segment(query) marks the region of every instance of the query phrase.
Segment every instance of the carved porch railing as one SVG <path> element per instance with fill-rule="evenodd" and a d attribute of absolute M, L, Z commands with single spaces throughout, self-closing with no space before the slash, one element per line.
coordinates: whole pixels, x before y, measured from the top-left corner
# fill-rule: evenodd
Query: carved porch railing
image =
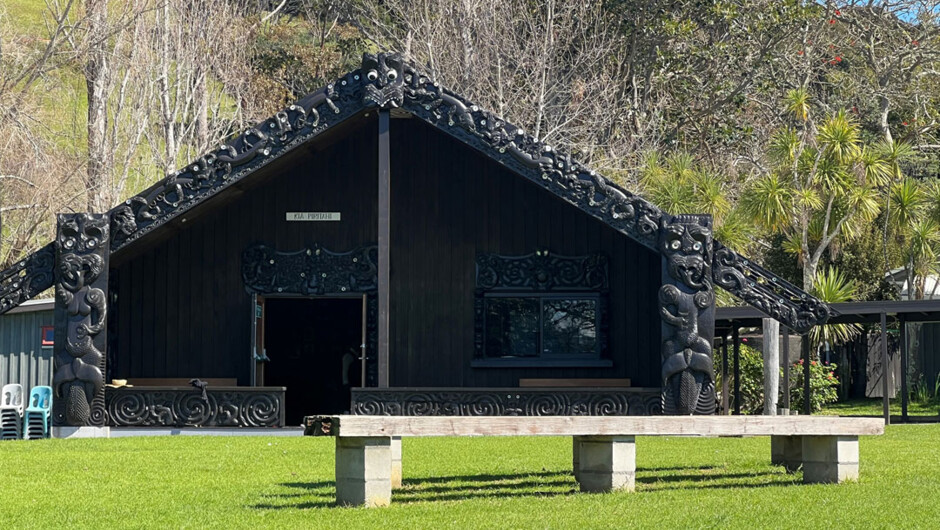
<path fill-rule="evenodd" d="M 257 387 L 213 386 L 206 386 L 206 394 L 192 387 L 135 386 L 129 387 L 107 388 L 105 392 L 105 403 L 108 419 L 108 425 L 118 427 L 285 427 L 285 387 Z"/>
<path fill-rule="evenodd" d="M 351 412 L 358 415 L 453 416 L 528 416 L 587 415 L 600 416 L 626 415 L 639 416 L 661 414 L 660 388 L 531 388 L 525 387 L 493 388 L 449 387 L 445 388 L 352 388 Z"/>

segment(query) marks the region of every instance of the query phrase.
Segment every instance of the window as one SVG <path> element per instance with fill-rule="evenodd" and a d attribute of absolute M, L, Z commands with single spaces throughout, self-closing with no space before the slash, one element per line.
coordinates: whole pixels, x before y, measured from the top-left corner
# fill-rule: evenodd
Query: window
<path fill-rule="evenodd" d="M 575 257 L 549 256 L 546 250 L 531 255 L 514 257 L 480 255 L 477 259 L 476 324 L 476 352 L 472 367 L 600 367 L 613 366 L 606 356 L 607 261 L 602 255 Z"/>
<path fill-rule="evenodd" d="M 597 339 L 598 319 L 598 300 L 596 296 L 550 294 L 552 295 L 509 295 L 489 296 L 485 297 L 485 331 L 484 358 L 596 358 L 599 352 Z"/>

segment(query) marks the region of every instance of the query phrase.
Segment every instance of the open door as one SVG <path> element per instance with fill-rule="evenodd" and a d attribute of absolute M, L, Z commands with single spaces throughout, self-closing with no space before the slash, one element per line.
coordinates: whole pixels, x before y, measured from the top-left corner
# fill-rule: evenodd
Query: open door
<path fill-rule="evenodd" d="M 255 333 L 254 348 L 265 361 L 255 363 L 255 385 L 286 387 L 285 406 L 285 420 L 287 425 L 299 425 L 304 416 L 318 414 L 340 414 L 350 411 L 350 389 L 362 385 L 363 364 L 361 359 L 364 345 L 363 304 L 361 297 L 284 297 L 273 296 L 256 300 Z"/>

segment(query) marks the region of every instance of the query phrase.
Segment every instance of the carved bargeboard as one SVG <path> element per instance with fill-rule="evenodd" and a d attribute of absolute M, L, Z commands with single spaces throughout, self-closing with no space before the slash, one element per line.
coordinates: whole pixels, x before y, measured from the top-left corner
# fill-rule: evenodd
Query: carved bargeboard
<path fill-rule="evenodd" d="M 681 215 L 670 219 L 664 218 L 660 231 L 660 245 L 663 258 L 662 286 L 659 292 L 659 307 L 662 320 L 662 408 L 664 414 L 713 414 L 716 409 L 716 398 L 711 344 L 714 331 L 714 296 L 711 271 L 713 245 L 710 216 Z"/>
<path fill-rule="evenodd" d="M 83 426 L 88 425 L 103 426 L 106 422 L 104 401 L 107 337 L 107 304 L 108 282 L 109 226 L 107 214 L 59 214 L 57 221 L 55 284 L 56 297 L 53 389 L 54 393 L 53 420 L 55 425 Z"/>

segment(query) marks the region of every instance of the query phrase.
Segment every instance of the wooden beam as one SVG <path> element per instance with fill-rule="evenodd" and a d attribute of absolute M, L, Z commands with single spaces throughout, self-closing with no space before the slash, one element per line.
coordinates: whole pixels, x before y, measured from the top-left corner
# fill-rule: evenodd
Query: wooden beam
<path fill-rule="evenodd" d="M 367 416 L 345 415 L 330 417 L 306 417 L 305 424 L 311 433 L 344 437 L 441 436 L 597 436 L 620 435 L 661 436 L 850 436 L 883 434 L 884 424 L 878 418 L 857 418 L 785 416 L 520 416 Z M 325 423 L 330 424 L 328 429 L 318 427 Z"/>
<path fill-rule="evenodd" d="M 908 422 L 908 408 L 909 402 L 908 369 L 909 341 L 907 333 L 906 318 L 904 314 L 898 315 L 899 319 L 901 351 L 901 394 L 902 416 L 902 422 Z"/>
<path fill-rule="evenodd" d="M 734 405 L 733 407 L 735 415 L 741 415 L 740 374 L 740 346 L 739 329 L 736 325 L 732 330 L 733 358 L 734 395 Z"/>
<path fill-rule="evenodd" d="M 390 164 L 389 131 L 390 121 L 389 110 L 378 110 L 378 295 L 378 353 L 378 387 L 386 389 L 389 385 L 389 325 L 390 257 Z"/>
<path fill-rule="evenodd" d="M 782 380 L 783 392 L 781 408 L 789 412 L 790 406 L 790 393 L 789 389 L 790 385 L 790 362 L 789 358 L 790 334 L 790 329 L 786 326 L 782 326 L 783 344 L 783 351 L 781 357 L 782 372 L 783 382 Z"/>
<path fill-rule="evenodd" d="M 890 370 L 887 346 L 886 312 L 881 312 L 880 317 L 881 332 L 882 370 L 883 409 L 884 423 L 890 425 L 890 406 L 888 377 L 890 377 Z"/>
<path fill-rule="evenodd" d="M 812 414 L 811 397 L 811 352 L 810 337 L 808 333 L 801 337 L 801 349 L 803 365 L 803 387 L 804 392 L 803 409 L 803 413 L 808 416 Z"/>
<path fill-rule="evenodd" d="M 724 416 L 730 414 L 729 377 L 728 341 L 726 331 L 721 338 L 722 363 L 721 366 L 722 387 L 721 412 Z"/>

